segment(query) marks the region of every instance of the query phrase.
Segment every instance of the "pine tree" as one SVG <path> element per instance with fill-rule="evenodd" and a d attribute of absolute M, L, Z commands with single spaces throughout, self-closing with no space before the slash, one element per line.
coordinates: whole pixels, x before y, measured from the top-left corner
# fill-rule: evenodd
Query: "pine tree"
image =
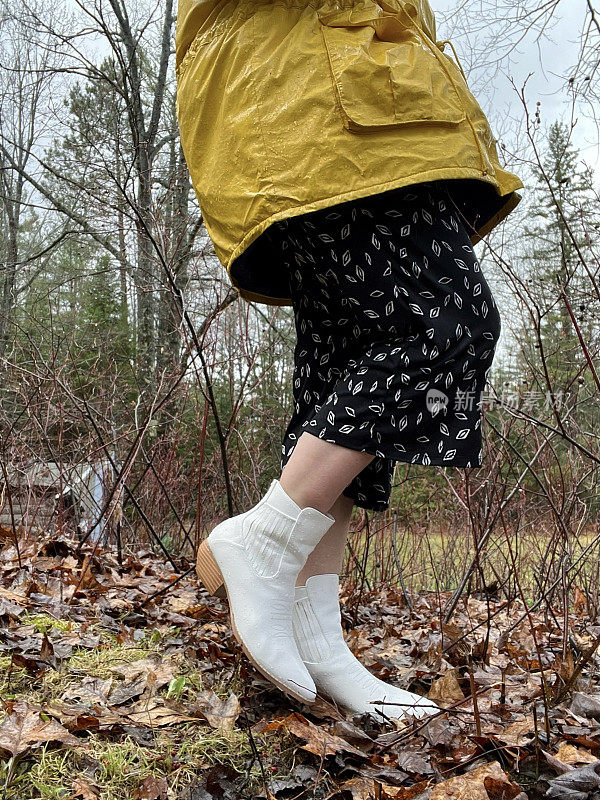
<path fill-rule="evenodd" d="M 600 218 L 600 205 L 594 195 L 593 170 L 581 165 L 580 153 L 571 141 L 571 128 L 557 120 L 550 127 L 543 162 L 534 170 L 536 190 L 532 205 L 531 222 L 524 231 L 527 248 L 523 261 L 526 267 L 529 319 L 520 337 L 521 371 L 530 374 L 534 388 L 554 392 L 558 398 L 575 398 L 589 376 L 580 340 L 571 315 L 575 315 L 575 321 L 585 342 L 592 347 L 598 340 L 598 299 L 594 295 L 586 266 L 591 264 L 598 245 L 598 222 Z"/>

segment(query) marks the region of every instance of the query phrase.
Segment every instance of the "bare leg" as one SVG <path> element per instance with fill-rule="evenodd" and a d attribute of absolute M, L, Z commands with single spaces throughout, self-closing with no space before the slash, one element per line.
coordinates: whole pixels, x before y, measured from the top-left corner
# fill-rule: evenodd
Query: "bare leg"
<path fill-rule="evenodd" d="M 307 579 L 313 575 L 329 573 L 339 574 L 342 570 L 344 553 L 349 529 L 349 524 L 354 504 L 351 498 L 340 495 L 331 508 L 330 513 L 335 517 L 336 521 L 327 531 L 310 554 L 305 565 L 299 574 L 296 582 L 298 586 L 304 585 Z"/>
<path fill-rule="evenodd" d="M 303 432 L 281 474 L 279 481 L 285 492 L 302 508 L 310 506 L 324 513 L 328 513 L 344 489 L 373 459 L 374 455 L 344 447 L 321 439 L 307 432 Z"/>

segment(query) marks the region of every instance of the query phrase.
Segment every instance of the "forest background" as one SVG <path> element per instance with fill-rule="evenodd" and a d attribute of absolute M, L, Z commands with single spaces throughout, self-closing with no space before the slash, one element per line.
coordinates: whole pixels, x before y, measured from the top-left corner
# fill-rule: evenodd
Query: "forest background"
<path fill-rule="evenodd" d="M 104 464 L 103 491 L 92 522 L 78 536 L 116 543 L 120 553 L 141 543 L 177 569 L 216 522 L 255 503 L 278 473 L 281 441 L 291 413 L 294 328 L 292 309 L 239 302 L 208 240 L 179 142 L 176 115 L 173 36 L 176 10 L 171 0 L 153 4 L 116 0 L 51 4 L 3 2 L 0 23 L 0 168 L 0 460 L 4 489 L 0 496 L 5 525 L 25 506 L 24 528 L 34 530 L 39 497 L 25 477 L 11 502 L 11 476 L 44 461 L 57 465 L 57 502 L 49 523 L 58 533 L 74 525 L 61 465 Z M 454 591 L 454 605 L 463 591 L 489 591 L 549 606 L 581 590 L 589 599 L 592 616 L 598 613 L 599 578 L 600 350 L 600 199 L 598 193 L 598 57 L 600 21 L 592 2 L 468 0 L 438 8 L 439 37 L 450 36 L 496 134 L 502 161 L 527 185 L 517 211 L 478 248 L 478 255 L 503 309 L 503 335 L 485 398 L 485 458 L 483 467 L 465 472 L 397 464 L 391 508 L 380 515 L 356 510 L 344 577 L 370 585 L 399 581 L 404 591 Z"/>
<path fill-rule="evenodd" d="M 441 0 L 435 5 L 439 37 L 452 39 L 473 91 L 490 119 L 502 161 L 526 186 L 518 208 L 476 250 L 502 310 L 503 334 L 484 399 L 484 463 L 471 471 L 397 464 L 390 508 L 382 514 L 355 509 L 342 577 L 342 620 L 349 645 L 375 675 L 435 699 L 445 711 L 424 726 L 362 721 L 359 728 L 327 703 L 296 710 L 248 665 L 229 627 L 226 610 L 200 586 L 193 573 L 196 547 L 217 522 L 256 503 L 279 471 L 281 442 L 292 411 L 293 309 L 240 302 L 208 239 L 180 145 L 176 114 L 173 0 L 0 0 L 0 790 L 2 799 L 163 800 L 241 797 L 432 800 L 573 798 L 583 800 L 600 787 L 600 500 L 600 150 L 599 127 L 600 12 L 594 0 Z"/>

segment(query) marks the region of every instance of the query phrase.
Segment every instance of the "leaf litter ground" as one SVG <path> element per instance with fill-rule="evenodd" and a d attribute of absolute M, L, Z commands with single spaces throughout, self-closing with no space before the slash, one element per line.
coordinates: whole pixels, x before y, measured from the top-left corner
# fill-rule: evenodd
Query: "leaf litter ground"
<path fill-rule="evenodd" d="M 386 586 L 366 591 L 346 588 L 342 598 L 347 642 L 357 657 L 378 677 L 435 699 L 442 711 L 429 720 L 354 717 L 321 698 L 309 707 L 284 696 L 249 665 L 230 630 L 226 605 L 205 592 L 187 563 L 178 574 L 148 550 L 125 555 L 120 563 L 115 549 L 42 536 L 14 540 L 9 531 L 0 529 L 0 783 L 3 799 L 64 798 L 71 800 L 203 800 L 236 798 L 359 800 L 520 800 L 543 797 L 582 800 L 600 796 L 600 697 L 597 650 L 600 630 L 587 616 L 584 593 L 576 591 L 574 606 L 567 615 L 555 607 L 529 613 L 521 601 L 490 597 L 464 597 L 447 623 L 443 620 L 448 594 L 420 594 L 409 609 L 397 588 Z"/>

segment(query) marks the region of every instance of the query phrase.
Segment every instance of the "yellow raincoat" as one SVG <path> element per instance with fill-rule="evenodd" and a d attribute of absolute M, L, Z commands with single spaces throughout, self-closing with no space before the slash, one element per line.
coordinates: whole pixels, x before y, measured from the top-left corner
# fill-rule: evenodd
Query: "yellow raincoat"
<path fill-rule="evenodd" d="M 426 0 L 179 0 L 176 34 L 177 115 L 183 150 L 207 229 L 218 257 L 240 295 L 245 299 L 275 305 L 291 305 L 286 274 L 272 236 L 274 221 L 427 180 L 454 178 L 455 198 L 475 229 L 471 242 L 479 241 L 514 208 L 521 197 L 514 191 L 523 186 L 519 178 L 501 167 L 488 121 L 468 88 L 461 66 L 443 50 L 446 43 L 436 41 L 435 17 Z"/>

